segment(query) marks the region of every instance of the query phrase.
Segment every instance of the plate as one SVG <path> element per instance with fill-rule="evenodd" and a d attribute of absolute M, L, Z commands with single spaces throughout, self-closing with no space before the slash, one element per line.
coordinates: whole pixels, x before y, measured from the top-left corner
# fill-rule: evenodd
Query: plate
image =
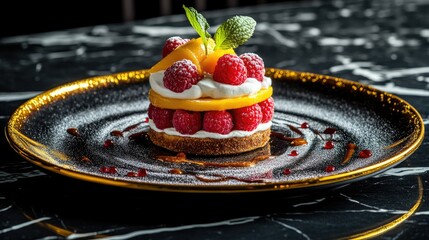
<path fill-rule="evenodd" d="M 275 109 L 270 142 L 266 147 L 243 154 L 218 157 L 180 156 L 155 146 L 147 139 L 148 77 L 147 70 L 126 72 L 74 81 L 45 92 L 27 101 L 14 112 L 6 127 L 6 136 L 13 149 L 30 162 L 46 170 L 77 179 L 114 186 L 137 189 L 176 192 L 199 192 L 222 193 L 270 191 L 303 191 L 340 187 L 378 174 L 402 162 L 421 145 L 424 135 L 424 123 L 419 113 L 408 103 L 399 97 L 353 81 L 311 73 L 268 68 L 266 74 L 273 79 Z"/>

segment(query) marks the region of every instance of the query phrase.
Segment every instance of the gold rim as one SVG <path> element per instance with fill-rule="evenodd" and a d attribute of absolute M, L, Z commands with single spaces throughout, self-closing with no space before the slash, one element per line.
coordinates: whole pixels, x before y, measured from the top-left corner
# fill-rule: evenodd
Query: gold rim
<path fill-rule="evenodd" d="M 392 157 L 381 160 L 375 164 L 348 172 L 317 178 L 276 183 L 272 182 L 242 185 L 219 185 L 213 186 L 207 185 L 197 186 L 193 185 L 167 184 L 157 184 L 126 181 L 120 181 L 99 176 L 92 176 L 70 169 L 55 165 L 54 161 L 46 159 L 46 155 L 33 151 L 38 143 L 35 143 L 23 135 L 20 131 L 26 120 L 32 113 L 45 104 L 66 98 L 78 92 L 88 91 L 101 88 L 146 81 L 149 75 L 148 70 L 134 71 L 85 79 L 66 84 L 45 92 L 29 100 L 19 107 L 12 115 L 6 127 L 6 137 L 13 149 L 26 159 L 35 164 L 50 171 L 78 179 L 104 184 L 137 189 L 178 192 L 199 192 L 216 193 L 273 191 L 335 185 L 373 175 L 399 163 L 414 152 L 422 143 L 424 136 L 424 126 L 422 118 L 415 108 L 399 97 L 353 81 L 310 73 L 292 71 L 270 68 L 265 72 L 274 79 L 290 79 L 296 81 L 308 82 L 325 81 L 333 88 L 352 88 L 378 98 L 389 98 L 389 102 L 401 103 L 395 107 L 409 116 L 409 121 L 416 127 L 407 140 L 410 144 Z"/>

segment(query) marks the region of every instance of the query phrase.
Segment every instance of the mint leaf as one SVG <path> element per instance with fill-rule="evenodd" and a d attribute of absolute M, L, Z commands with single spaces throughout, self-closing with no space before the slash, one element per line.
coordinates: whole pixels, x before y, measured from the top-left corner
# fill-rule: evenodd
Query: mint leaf
<path fill-rule="evenodd" d="M 207 47 L 208 41 L 207 39 L 211 37 L 210 32 L 209 34 L 208 30 L 210 27 L 207 21 L 204 17 L 204 16 L 197 12 L 197 10 L 191 7 L 189 8 L 184 5 L 183 5 L 186 15 L 191 25 L 195 30 L 201 38 L 205 47 L 205 51 L 207 56 Z"/>
<path fill-rule="evenodd" d="M 253 34 L 256 25 L 256 21 L 252 18 L 247 16 L 236 16 L 229 19 L 225 22 L 221 24 L 214 35 L 214 39 L 216 44 L 215 49 L 224 49 L 235 48 L 247 41 Z"/>

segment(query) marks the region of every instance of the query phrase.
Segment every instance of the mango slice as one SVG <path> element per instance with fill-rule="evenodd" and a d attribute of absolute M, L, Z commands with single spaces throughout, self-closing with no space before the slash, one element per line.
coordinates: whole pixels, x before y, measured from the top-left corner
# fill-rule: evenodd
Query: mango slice
<path fill-rule="evenodd" d="M 192 100 L 184 99 L 175 99 L 163 97 L 152 90 L 149 91 L 149 99 L 151 103 L 155 106 L 160 108 L 173 109 L 181 109 L 191 111 L 211 111 L 224 110 L 235 109 L 252 105 L 263 101 L 267 99 L 272 96 L 273 91 L 272 86 L 266 89 L 262 89 L 257 93 L 252 95 L 234 98 L 224 99 L 220 99 L 204 98 Z"/>
<path fill-rule="evenodd" d="M 203 61 L 202 60 L 201 64 L 203 71 L 212 75 L 214 71 L 217 64 L 218 59 L 225 54 L 234 54 L 235 56 L 235 52 L 231 47 L 230 49 L 224 50 L 219 49 L 207 55 Z"/>
<path fill-rule="evenodd" d="M 185 44 L 179 47 L 158 62 L 148 71 L 151 73 L 156 72 L 161 70 L 165 70 L 169 67 L 175 62 L 180 60 L 187 59 L 193 62 L 196 66 L 199 72 L 202 73 L 202 69 L 201 68 L 200 63 L 206 56 L 205 48 L 203 42 L 201 38 L 192 39 Z M 209 38 L 208 47 L 208 53 L 214 52 L 213 51 L 215 44 L 213 40 Z"/>

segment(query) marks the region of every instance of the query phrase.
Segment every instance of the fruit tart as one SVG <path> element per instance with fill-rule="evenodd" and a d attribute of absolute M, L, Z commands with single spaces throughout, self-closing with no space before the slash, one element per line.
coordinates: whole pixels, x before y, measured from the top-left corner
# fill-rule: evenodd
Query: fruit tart
<path fill-rule="evenodd" d="M 176 152 L 182 152 L 187 154 L 212 156 L 243 153 L 263 147 L 269 142 L 270 136 L 271 121 L 274 113 L 274 104 L 272 93 L 271 79 L 265 76 L 264 60 L 255 53 L 247 53 L 237 54 L 234 49 L 248 40 L 253 34 L 256 24 L 253 18 L 245 16 L 236 16 L 229 19 L 219 26 L 212 38 L 208 31 L 209 25 L 204 17 L 193 8 L 183 7 L 189 21 L 198 34 L 198 38 L 189 39 L 173 36 L 167 39 L 162 49 L 162 59 L 149 69 L 150 75 L 149 80 L 150 84 L 148 114 L 150 128 L 148 134 L 150 140 L 157 146 Z"/>

